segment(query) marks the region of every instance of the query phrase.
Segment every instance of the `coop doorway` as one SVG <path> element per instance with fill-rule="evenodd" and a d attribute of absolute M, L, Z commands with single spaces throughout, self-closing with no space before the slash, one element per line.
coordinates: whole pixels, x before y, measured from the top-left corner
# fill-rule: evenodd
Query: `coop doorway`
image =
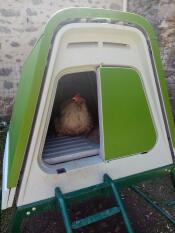
<path fill-rule="evenodd" d="M 53 106 L 51 116 L 43 150 L 42 157 L 45 163 L 52 165 L 81 159 L 86 157 L 97 156 L 99 155 L 100 147 L 99 122 L 98 102 L 97 85 L 96 73 L 92 71 L 87 72 L 82 72 L 67 74 L 60 78 L 57 88 Z M 61 107 L 66 102 L 72 99 L 77 94 L 86 101 L 86 105 L 89 112 L 92 118 L 92 124 L 89 132 L 81 133 L 78 135 L 65 135 L 59 134 L 56 130 L 55 121 L 60 117 Z"/>

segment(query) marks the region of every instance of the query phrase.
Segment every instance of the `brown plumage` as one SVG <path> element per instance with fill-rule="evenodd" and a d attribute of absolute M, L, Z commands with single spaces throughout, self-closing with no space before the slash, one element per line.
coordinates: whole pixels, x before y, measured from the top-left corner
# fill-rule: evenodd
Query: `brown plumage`
<path fill-rule="evenodd" d="M 54 125 L 55 123 L 55 130 L 58 135 L 77 136 L 81 134 L 86 134 L 93 128 L 93 124 L 92 117 L 87 107 L 86 100 L 79 95 L 77 94 L 72 99 L 65 101 L 62 105 L 61 104 L 59 117 L 55 118 Z"/>

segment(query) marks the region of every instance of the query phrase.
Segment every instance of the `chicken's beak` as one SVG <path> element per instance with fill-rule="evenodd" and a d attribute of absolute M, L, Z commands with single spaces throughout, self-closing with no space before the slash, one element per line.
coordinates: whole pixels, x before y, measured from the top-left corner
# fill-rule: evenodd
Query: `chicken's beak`
<path fill-rule="evenodd" d="M 75 102 L 78 103 L 80 99 L 80 95 L 76 95 L 71 99 Z"/>
<path fill-rule="evenodd" d="M 77 101 L 76 98 L 77 97 L 73 97 L 72 99 L 75 103 Z"/>

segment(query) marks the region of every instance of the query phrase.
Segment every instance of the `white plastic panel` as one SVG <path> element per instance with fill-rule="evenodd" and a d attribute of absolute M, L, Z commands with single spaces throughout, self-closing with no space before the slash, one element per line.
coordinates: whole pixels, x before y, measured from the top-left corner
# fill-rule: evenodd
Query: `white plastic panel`
<path fill-rule="evenodd" d="M 3 210 L 12 206 L 15 194 L 16 188 L 14 188 L 8 189 L 7 185 L 8 171 L 8 156 L 9 140 L 9 134 L 7 134 L 6 142 L 5 147 L 3 162 L 3 171 L 2 188 L 2 198 L 1 209 Z"/>
<path fill-rule="evenodd" d="M 10 190 L 7 187 L 8 167 L 8 153 L 9 139 L 9 135 L 7 134 L 6 142 L 5 147 L 3 162 L 3 173 L 2 188 L 2 199 L 1 208 L 2 210 L 7 208 L 8 203 L 8 199 Z"/>
<path fill-rule="evenodd" d="M 34 132 L 29 151 L 28 158 L 19 195 L 18 206 L 54 196 L 54 191 L 55 187 L 59 186 L 63 192 L 69 192 L 100 183 L 104 173 L 108 173 L 111 177 L 115 179 L 139 173 L 170 164 L 172 163 L 172 159 L 167 138 L 155 83 L 153 71 L 148 48 L 145 37 L 139 30 L 129 26 L 102 24 L 71 24 L 66 26 L 59 31 L 55 38 L 49 66 L 37 117 Z M 81 162 L 78 160 L 66 163 L 65 165 L 67 172 L 62 174 L 49 174 L 41 169 L 38 162 L 38 157 L 41 155 L 49 120 L 57 84 L 58 79 L 67 73 L 93 70 L 95 71 L 100 64 L 116 66 L 127 66 L 134 68 L 141 73 L 142 81 L 146 91 L 158 137 L 157 142 L 154 148 L 146 154 L 139 155 L 139 154 L 124 158 L 111 161 L 107 163 L 95 157 L 83 159 Z M 79 44 L 83 42 L 87 45 L 85 47 Z M 58 165 L 57 168 L 61 168 L 62 165 Z M 78 46 L 75 46 L 76 42 Z"/>

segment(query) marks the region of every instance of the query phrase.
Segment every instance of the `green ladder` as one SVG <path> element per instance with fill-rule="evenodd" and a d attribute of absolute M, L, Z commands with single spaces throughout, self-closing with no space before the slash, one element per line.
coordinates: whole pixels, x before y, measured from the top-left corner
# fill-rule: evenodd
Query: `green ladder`
<path fill-rule="evenodd" d="M 120 214 L 122 217 L 126 228 L 128 232 L 129 233 L 134 233 L 133 229 L 132 228 L 122 201 L 120 194 L 117 188 L 117 186 L 108 174 L 104 174 L 103 178 L 104 182 L 108 184 L 110 187 L 115 198 L 115 199 L 117 206 L 105 210 L 97 213 L 98 214 L 91 215 L 71 223 L 70 217 L 68 211 L 64 197 L 63 193 L 61 191 L 58 187 L 55 190 L 55 196 L 61 212 L 63 219 L 66 231 L 66 233 L 72 233 L 74 229 L 75 230 L 88 225 L 107 218 L 116 214 Z"/>

